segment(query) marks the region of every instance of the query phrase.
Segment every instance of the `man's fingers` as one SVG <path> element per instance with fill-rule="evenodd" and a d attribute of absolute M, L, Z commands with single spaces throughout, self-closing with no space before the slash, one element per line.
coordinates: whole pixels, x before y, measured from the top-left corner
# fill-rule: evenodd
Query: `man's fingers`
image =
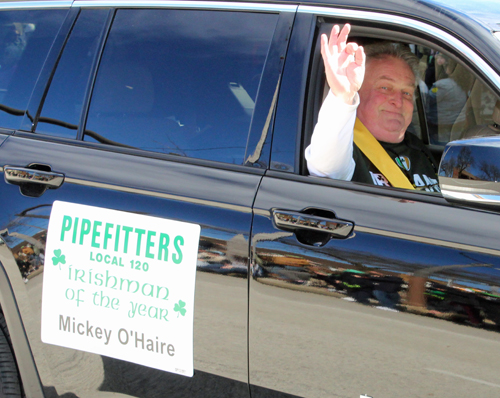
<path fill-rule="evenodd" d="M 338 36 L 337 43 L 339 52 L 343 51 L 346 48 L 346 44 L 348 36 L 349 35 L 351 26 L 349 24 L 345 24 L 340 32 Z"/>
<path fill-rule="evenodd" d="M 325 60 L 325 61 L 332 56 L 332 53 L 328 44 L 328 37 L 324 34 L 322 34 L 321 37 L 321 54 Z"/>
<path fill-rule="evenodd" d="M 328 39 L 326 34 L 322 34 L 321 37 L 321 53 L 324 55 L 328 55 L 329 53 Z"/>
<path fill-rule="evenodd" d="M 365 64 L 366 60 L 366 55 L 362 46 L 360 46 L 356 49 L 355 56 L 355 61 L 357 65 L 362 66 Z"/>
<path fill-rule="evenodd" d="M 340 29 L 338 25 L 334 25 L 331 31 L 329 42 L 330 51 L 331 50 L 333 50 L 333 46 L 334 48 L 337 44 L 338 37 Z"/>
<path fill-rule="evenodd" d="M 357 43 L 351 42 L 346 45 L 345 51 L 349 54 L 353 54 L 357 51 L 358 47 Z"/>
<path fill-rule="evenodd" d="M 350 24 L 345 24 L 342 29 L 339 35 L 339 39 L 346 41 L 351 28 Z"/>

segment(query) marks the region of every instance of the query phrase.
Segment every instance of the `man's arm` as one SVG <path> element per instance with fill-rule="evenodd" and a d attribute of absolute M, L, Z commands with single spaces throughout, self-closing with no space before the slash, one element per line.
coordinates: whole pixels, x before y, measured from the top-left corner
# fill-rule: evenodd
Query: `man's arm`
<path fill-rule="evenodd" d="M 328 177 L 334 179 L 351 180 L 355 167 L 355 163 L 353 159 L 353 131 L 356 115 L 356 110 L 359 103 L 359 96 L 355 95 L 355 103 L 351 105 L 346 104 L 330 91 L 320 110 L 317 123 L 312 136 L 310 145 L 305 149 L 305 157 L 310 175 L 322 177 Z"/>
<path fill-rule="evenodd" d="M 305 156 L 310 174 L 317 176 L 348 180 L 352 178 L 355 165 L 352 155 L 353 147 L 353 130 L 359 98 L 357 94 L 363 81 L 365 68 L 365 56 L 363 48 L 354 43 L 347 43 L 347 38 L 351 28 L 347 23 L 340 32 L 338 25 L 333 26 L 329 41 L 324 33 L 321 38 L 321 51 L 325 67 L 325 71 L 330 91 L 321 108 L 310 145 L 306 149 Z"/>

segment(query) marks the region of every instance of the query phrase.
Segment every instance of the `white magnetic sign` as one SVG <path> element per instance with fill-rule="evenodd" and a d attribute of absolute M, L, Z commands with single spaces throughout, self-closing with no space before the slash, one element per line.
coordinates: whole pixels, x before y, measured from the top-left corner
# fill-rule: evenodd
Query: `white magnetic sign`
<path fill-rule="evenodd" d="M 193 319 L 197 255 L 200 233 L 200 225 L 96 207 L 56 201 L 53 205 L 49 223 L 45 259 L 42 302 L 42 325 L 41 336 L 43 342 L 103 355 L 187 376 L 193 376 Z"/>

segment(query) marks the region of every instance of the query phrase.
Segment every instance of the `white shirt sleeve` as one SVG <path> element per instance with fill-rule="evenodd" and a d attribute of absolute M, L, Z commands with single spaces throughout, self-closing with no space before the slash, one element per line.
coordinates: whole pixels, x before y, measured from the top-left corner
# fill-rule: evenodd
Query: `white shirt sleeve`
<path fill-rule="evenodd" d="M 352 105 L 348 105 L 329 91 L 327 96 L 321 107 L 318 117 L 318 121 L 316 125 L 312 136 L 310 145 L 305 149 L 305 156 L 309 173 L 314 176 L 327 177 L 334 179 L 347 180 L 351 180 L 355 167 L 355 163 L 353 157 L 353 131 L 356 118 L 356 111 L 359 104 L 359 97 L 357 92 Z"/>

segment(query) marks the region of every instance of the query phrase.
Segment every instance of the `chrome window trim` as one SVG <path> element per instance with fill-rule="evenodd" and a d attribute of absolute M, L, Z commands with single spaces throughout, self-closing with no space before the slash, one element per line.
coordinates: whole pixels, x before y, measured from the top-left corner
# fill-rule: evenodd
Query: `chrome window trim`
<path fill-rule="evenodd" d="M 289 12 L 296 12 L 297 5 L 276 4 L 258 3 L 231 2 L 217 1 L 181 1 L 149 0 L 145 1 L 131 0 L 79 0 L 73 2 L 73 7 L 116 7 L 139 8 L 180 8 L 187 9 L 194 8 L 198 9 L 227 10 L 254 11 Z"/>
<path fill-rule="evenodd" d="M 496 87 L 500 91 L 500 77 L 481 57 L 462 42 L 453 36 L 429 24 L 408 18 L 399 16 L 369 11 L 352 10 L 314 6 L 302 5 L 298 7 L 298 12 L 313 14 L 317 14 L 323 16 L 332 16 L 340 18 L 366 20 L 393 24 L 402 26 L 420 31 L 426 34 L 430 34 L 449 44 L 465 56 L 468 61 L 477 66 Z"/>
<path fill-rule="evenodd" d="M 56 8 L 69 8 L 74 2 L 70 0 L 64 1 L 41 1 L 37 2 L 31 1 L 9 2 L 0 2 L 0 10 L 13 9 L 11 10 L 22 9 L 33 9 Z"/>

